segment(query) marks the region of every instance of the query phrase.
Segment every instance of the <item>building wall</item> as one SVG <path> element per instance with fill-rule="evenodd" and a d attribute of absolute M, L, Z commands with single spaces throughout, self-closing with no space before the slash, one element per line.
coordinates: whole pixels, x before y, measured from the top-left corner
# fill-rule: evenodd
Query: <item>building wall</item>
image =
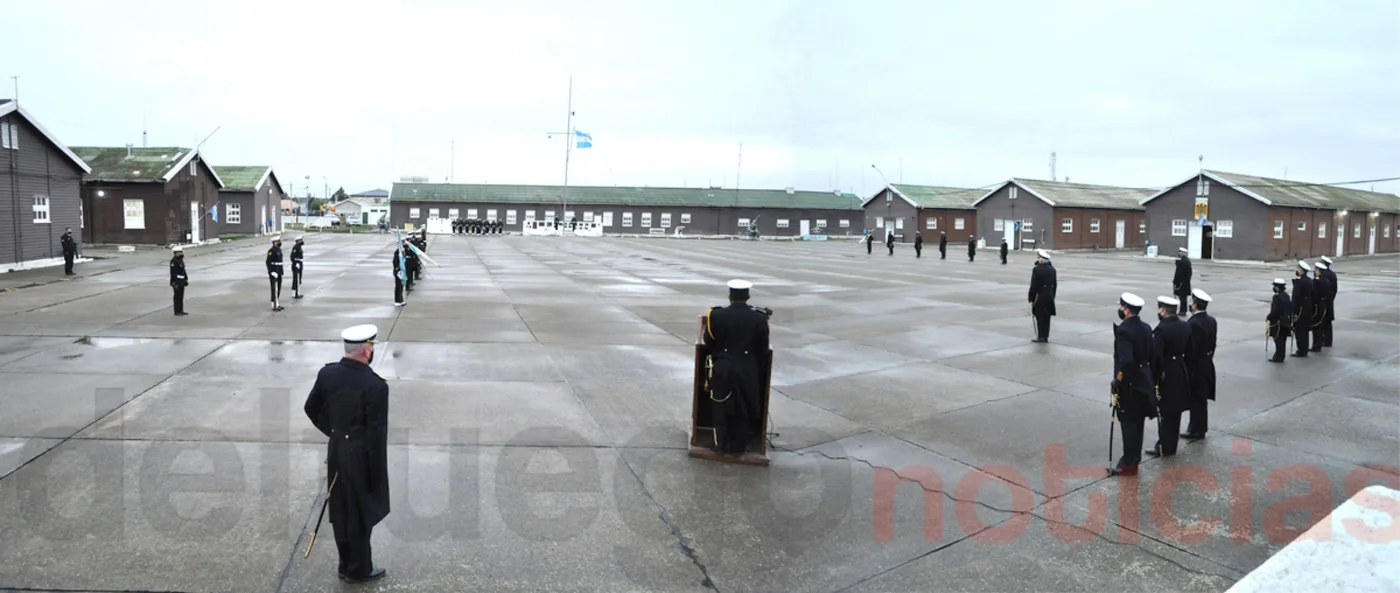
<path fill-rule="evenodd" d="M 17 112 L 0 119 L 18 127 L 18 149 L 0 149 L 0 263 L 10 263 L 63 256 L 60 240 L 66 227 L 72 227 L 76 239 L 81 239 L 80 169 L 21 116 Z M 49 223 L 35 223 L 33 209 L 35 196 L 48 196 Z"/>
<path fill-rule="evenodd" d="M 983 236 L 979 234 L 978 219 L 978 212 L 974 209 L 957 210 L 953 209 L 919 209 L 917 231 L 922 233 L 925 241 L 932 240 L 936 242 L 941 233 L 945 233 L 949 240 L 965 241 L 968 235 Z M 962 219 L 963 228 L 957 229 L 957 219 Z M 987 237 L 988 243 L 993 244 L 993 238 Z M 928 227 L 931 220 L 935 228 Z M 999 245 L 1000 237 L 994 243 Z"/>
<path fill-rule="evenodd" d="M 1067 208 L 1058 207 L 1053 209 L 1054 215 L 1049 226 L 1044 230 L 1047 235 L 1054 233 L 1053 249 L 1115 249 L 1117 244 L 1117 221 L 1124 221 L 1124 249 L 1136 248 L 1145 245 L 1146 236 L 1140 223 L 1144 221 L 1144 211 L 1127 210 Z M 1064 222 L 1067 219 L 1071 221 L 1070 232 L 1064 232 Z M 1097 232 L 1094 232 L 1093 223 L 1096 219 L 1099 223 Z"/>
<path fill-rule="evenodd" d="M 1053 249 L 1058 247 L 1055 242 L 1058 229 L 1058 222 L 1053 219 L 1053 208 L 1023 188 L 1018 188 L 1016 200 L 1009 199 L 1011 184 L 1007 184 L 977 204 L 977 228 L 982 230 L 984 235 L 992 233 L 997 219 L 1031 221 L 1030 229 L 1022 232 L 1022 249 L 1035 249 L 1040 248 Z M 987 243 L 1000 245 L 1000 237 L 994 241 L 989 235 Z"/>
<path fill-rule="evenodd" d="M 281 200 L 284 196 L 279 190 L 275 181 L 275 172 L 264 183 L 254 195 L 254 207 L 257 214 L 262 220 L 255 222 L 263 226 L 257 227 L 259 233 L 266 234 L 268 221 L 270 219 L 273 234 L 282 227 L 282 214 L 280 208 Z M 262 216 L 265 210 L 266 215 Z"/>
<path fill-rule="evenodd" d="M 218 237 L 221 224 L 213 223 L 206 213 L 217 201 L 219 196 L 218 187 L 208 167 L 200 160 L 197 165 L 197 173 L 191 175 L 189 164 L 185 165 L 178 174 L 167 183 L 114 183 L 92 182 L 83 185 L 84 198 L 93 213 L 90 242 L 102 244 L 139 244 L 162 245 L 188 242 L 191 223 L 191 202 L 197 202 L 201 217 L 199 237 L 193 240 L 204 240 Z M 124 201 L 128 199 L 139 199 L 144 201 L 144 229 L 125 229 Z M 99 191 L 105 192 L 105 196 L 96 196 Z"/>
<path fill-rule="evenodd" d="M 208 210 L 218 202 L 218 188 L 210 168 L 198 156 L 192 161 L 197 163 L 192 174 L 190 165 L 186 164 L 163 188 L 167 199 L 166 219 L 167 223 L 166 243 L 181 243 L 206 240 L 218 237 L 219 225 L 214 223 L 207 214 Z M 198 237 L 189 236 L 191 229 L 191 202 L 197 202 L 200 216 Z"/>
<path fill-rule="evenodd" d="M 255 193 L 243 191 L 220 191 L 218 209 L 220 230 L 221 234 L 230 234 L 253 235 L 257 234 L 258 230 Z M 240 204 L 240 223 L 231 223 L 228 214 L 228 205 L 234 203 Z"/>
<path fill-rule="evenodd" d="M 1212 257 L 1218 259 L 1254 261 L 1264 261 L 1272 243 L 1273 224 L 1269 207 L 1248 196 L 1223 185 L 1213 183 L 1210 189 L 1209 218 L 1215 225 Z M 1159 254 L 1172 255 L 1180 248 L 1188 246 L 1188 235 L 1172 236 L 1173 220 L 1185 220 L 1189 223 L 1193 219 L 1197 179 L 1191 179 L 1144 205 L 1148 240 L 1159 247 Z M 1230 237 L 1220 237 L 1218 230 L 1220 221 L 1230 221 L 1232 229 Z M 1282 255 L 1272 255 L 1269 260 L 1281 259 Z"/>
<path fill-rule="evenodd" d="M 1378 218 L 1378 224 L 1377 253 L 1395 253 L 1400 252 L 1400 215 L 1393 213 L 1382 213 Z"/>
<path fill-rule="evenodd" d="M 611 213 L 611 225 L 603 228 L 606 234 L 648 234 L 651 228 L 662 228 L 662 214 L 671 214 L 670 226 L 664 228 L 669 235 L 676 227 L 683 226 L 683 235 L 739 235 L 747 232 L 747 226 L 739 227 L 739 221 L 757 218 L 759 233 L 764 236 L 796 236 L 800 234 L 800 220 L 810 220 L 812 232 L 816 233 L 816 221 L 827 221 L 827 235 L 857 234 L 861 231 L 861 210 L 782 209 L 715 207 L 656 207 L 572 204 L 568 208 L 580 222 L 585 220 L 584 212 L 592 212 L 595 218 L 606 222 L 603 213 Z M 451 208 L 458 208 L 461 218 L 470 218 L 469 209 L 477 209 L 476 218 L 488 218 L 489 210 L 496 209 L 496 219 L 508 222 L 504 230 L 520 232 L 528 210 L 533 210 L 536 220 L 546 220 L 546 211 L 552 211 L 555 217 L 565 221 L 564 211 L 558 204 L 536 205 L 497 203 L 436 202 L 411 202 L 397 200 L 391 203 L 391 226 L 401 228 L 407 222 L 418 228 L 425 227 L 431 208 L 438 208 L 440 218 L 447 218 Z M 624 213 L 632 213 L 632 226 L 624 226 Z M 642 226 L 644 212 L 651 214 L 649 227 Z M 506 213 L 512 210 L 516 213 L 515 223 L 510 224 Z M 409 217 L 411 208 L 419 208 L 418 217 Z M 787 220 L 786 228 L 777 227 L 780 220 Z M 841 219 L 849 222 L 845 229 L 839 226 Z M 690 216 L 689 222 L 682 222 L 685 214 Z"/>
<path fill-rule="evenodd" d="M 852 220 L 853 230 L 859 233 L 866 229 L 876 229 L 876 239 L 883 241 L 884 237 L 883 229 L 887 219 L 895 221 L 895 233 L 899 242 L 912 242 L 915 232 L 921 227 L 917 227 L 918 209 L 907 201 L 892 192 L 887 187 L 863 207 L 862 229 L 854 229 L 856 222 Z"/>

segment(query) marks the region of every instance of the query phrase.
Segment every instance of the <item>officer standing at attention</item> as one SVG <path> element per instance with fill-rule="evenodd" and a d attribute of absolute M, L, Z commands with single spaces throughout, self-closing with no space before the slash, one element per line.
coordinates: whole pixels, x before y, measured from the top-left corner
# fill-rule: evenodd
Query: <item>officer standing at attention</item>
<path fill-rule="evenodd" d="M 1177 310 L 1177 315 L 1185 315 L 1187 300 L 1191 292 L 1192 265 L 1188 256 L 1188 249 L 1179 247 L 1179 256 L 1175 263 L 1175 271 L 1173 281 L 1173 293 L 1183 305 Z"/>
<path fill-rule="evenodd" d="M 61 239 L 61 244 L 65 268 L 65 275 L 69 276 L 74 275 L 73 267 L 76 254 L 77 245 L 72 236 L 71 227 L 67 227 Z"/>
<path fill-rule="evenodd" d="M 976 248 L 976 240 L 975 236 L 970 236 L 968 242 L 968 250 L 969 262 L 973 262 L 975 258 Z"/>
<path fill-rule="evenodd" d="M 1159 322 L 1153 332 L 1154 347 L 1152 368 L 1153 378 L 1157 380 L 1158 440 L 1152 449 L 1146 452 L 1151 455 L 1170 456 L 1175 454 L 1179 440 L 1181 416 L 1191 396 L 1190 376 L 1187 369 L 1186 354 L 1191 348 L 1191 328 L 1177 314 L 1181 303 L 1174 297 L 1158 296 Z"/>
<path fill-rule="evenodd" d="M 291 251 L 290 256 L 292 267 L 293 278 L 292 285 L 294 292 L 294 299 L 301 299 L 304 295 L 299 294 L 299 287 L 301 283 L 303 269 L 304 251 L 303 253 L 304 236 L 298 236 Z"/>
<path fill-rule="evenodd" d="M 1057 274 L 1051 263 L 1051 258 L 1048 252 L 1042 249 L 1037 251 L 1037 259 L 1034 266 L 1027 301 L 1032 303 L 1032 311 L 1036 324 L 1036 337 L 1032 342 L 1043 343 L 1048 342 L 1048 336 L 1050 329 L 1051 317 L 1056 314 L 1055 301 L 1057 286 Z"/>
<path fill-rule="evenodd" d="M 403 261 L 406 280 L 405 285 L 406 292 L 411 294 L 413 290 L 418 262 L 417 254 L 412 247 L 412 241 L 405 238 L 403 246 Z"/>
<path fill-rule="evenodd" d="M 1314 283 L 1308 275 L 1311 271 L 1311 266 L 1305 261 L 1299 259 L 1295 274 L 1292 302 L 1292 323 L 1296 344 L 1296 351 L 1291 355 L 1297 357 L 1307 357 L 1309 350 L 1309 335 L 1313 310 L 1313 301 Z"/>
<path fill-rule="evenodd" d="M 1205 311 L 1211 300 L 1210 296 L 1198 287 L 1192 291 L 1191 315 L 1187 322 L 1191 332 L 1191 345 L 1186 354 L 1186 363 L 1191 385 L 1188 407 L 1190 418 L 1187 430 L 1179 436 L 1191 440 L 1203 439 L 1208 429 L 1208 401 L 1215 401 L 1215 368 L 1213 362 L 1213 356 L 1217 341 L 1217 321 Z"/>
<path fill-rule="evenodd" d="M 185 288 L 188 284 L 188 278 L 183 257 L 183 249 L 179 245 L 172 248 L 173 254 L 170 264 L 170 284 L 173 290 L 173 300 L 174 316 L 186 316 L 183 305 L 183 299 Z"/>
<path fill-rule="evenodd" d="M 1273 279 L 1273 294 L 1270 311 L 1266 319 L 1268 327 L 1267 335 L 1275 340 L 1275 355 L 1268 361 L 1274 363 L 1281 363 L 1285 361 L 1285 353 L 1290 332 L 1292 315 L 1292 304 L 1287 289 L 1287 282 L 1282 278 Z"/>
<path fill-rule="evenodd" d="M 923 241 L 922 234 L 916 232 L 916 235 L 914 243 L 914 247 L 916 254 L 916 258 L 921 258 L 921 254 Z"/>
<path fill-rule="evenodd" d="M 328 363 L 322 367 L 304 405 L 304 411 L 315 427 L 329 438 L 326 457 L 329 512 L 339 556 L 338 578 L 349 583 L 367 582 L 383 577 L 386 570 L 373 566 L 371 545 L 371 530 L 390 513 L 390 494 L 387 470 L 387 449 L 389 390 L 386 381 L 371 370 L 378 327 L 372 325 L 359 325 L 343 331 L 344 355 L 338 362 Z"/>
<path fill-rule="evenodd" d="M 715 427 L 715 452 L 731 458 L 745 455 L 751 438 L 762 435 L 761 382 L 761 364 L 769 349 L 769 315 L 748 305 L 751 282 L 731 279 L 728 285 L 730 306 L 710 308 L 705 317 L 704 343 L 711 348 L 712 369 L 709 381 L 712 416 Z"/>
<path fill-rule="evenodd" d="M 280 306 L 280 293 L 283 265 L 283 258 L 280 245 L 281 241 L 280 237 L 273 237 L 272 246 L 267 253 L 265 264 L 269 276 L 270 286 L 272 311 L 281 311 L 285 308 Z"/>
<path fill-rule="evenodd" d="M 394 307 L 401 307 L 405 305 L 404 294 L 405 282 L 406 274 L 404 273 L 406 269 L 402 248 L 396 248 L 392 258 L 393 275 L 395 284 L 394 295 Z"/>
<path fill-rule="evenodd" d="M 893 256 L 895 240 L 894 234 L 892 230 L 887 230 L 886 233 L 886 240 L 885 240 L 889 255 Z"/>
<path fill-rule="evenodd" d="M 1335 318 L 1335 299 L 1338 289 L 1336 273 L 1331 269 L 1332 261 L 1328 256 L 1322 256 L 1319 260 L 1327 265 L 1323 270 L 1323 275 L 1328 281 L 1328 297 L 1324 324 L 1322 325 L 1323 332 L 1320 337 L 1322 346 L 1328 348 L 1332 347 L 1333 329 L 1333 322 Z"/>
<path fill-rule="evenodd" d="M 1330 338 L 1330 331 L 1331 321 L 1328 317 L 1332 308 L 1331 301 L 1334 291 L 1328 278 L 1329 266 L 1324 262 L 1319 261 L 1314 266 L 1314 291 L 1312 325 L 1313 335 L 1310 352 L 1321 352 L 1325 341 Z"/>
<path fill-rule="evenodd" d="M 1109 475 L 1137 475 L 1142 452 L 1145 419 L 1157 417 L 1154 394 L 1155 390 L 1150 368 L 1153 352 L 1152 328 L 1138 317 L 1146 301 L 1131 293 L 1122 293 L 1117 314 L 1122 322 L 1114 327 L 1114 377 L 1111 383 L 1114 411 L 1120 425 L 1124 452 L 1114 468 L 1109 470 Z"/>
<path fill-rule="evenodd" d="M 868 255 L 872 253 L 873 249 L 873 231 L 869 231 L 866 235 L 865 240 Z"/>
<path fill-rule="evenodd" d="M 1001 242 L 1000 249 L 1000 255 L 1001 265 L 1007 265 L 1008 245 L 1004 237 Z"/>
<path fill-rule="evenodd" d="M 941 260 L 946 259 L 947 241 L 946 233 L 940 230 L 940 239 L 939 244 L 940 258 Z"/>

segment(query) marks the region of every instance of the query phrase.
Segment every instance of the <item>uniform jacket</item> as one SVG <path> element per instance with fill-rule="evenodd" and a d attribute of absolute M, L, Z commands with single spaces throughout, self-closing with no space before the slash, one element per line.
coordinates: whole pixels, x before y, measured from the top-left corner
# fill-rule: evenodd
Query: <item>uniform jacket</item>
<path fill-rule="evenodd" d="M 1266 320 L 1269 325 L 1269 337 L 1276 337 L 1280 330 L 1287 332 L 1292 328 L 1292 306 L 1290 297 L 1287 292 L 1276 292 L 1272 298 L 1271 308 Z"/>
<path fill-rule="evenodd" d="M 1190 326 L 1176 315 L 1170 315 L 1161 319 L 1153 332 L 1153 376 L 1157 381 L 1157 401 L 1160 413 L 1180 412 L 1185 409 L 1191 394 L 1191 381 L 1187 366 L 1186 353 L 1191 349 L 1192 335 Z"/>
<path fill-rule="evenodd" d="M 62 251 L 64 255 L 76 255 L 76 242 L 70 233 L 65 233 L 61 238 Z"/>
<path fill-rule="evenodd" d="M 1337 277 L 1334 271 L 1329 268 L 1323 271 L 1323 277 L 1327 280 L 1328 288 L 1328 297 L 1325 316 L 1326 321 L 1332 321 L 1335 319 L 1334 312 L 1335 298 L 1337 294 L 1338 287 L 1337 282 Z"/>
<path fill-rule="evenodd" d="M 1002 242 L 999 249 L 1000 255 L 1003 259 L 1007 256 L 1008 252 L 1008 243 Z"/>
<path fill-rule="evenodd" d="M 1305 276 L 1293 279 L 1292 313 L 1294 326 L 1310 327 L 1310 321 L 1313 309 L 1313 291 L 1315 286 L 1312 279 Z"/>
<path fill-rule="evenodd" d="M 290 259 L 295 270 L 301 271 L 304 257 L 303 249 L 303 245 L 297 244 L 292 247 L 290 254 Z"/>
<path fill-rule="evenodd" d="M 283 270 L 283 255 L 280 247 L 274 245 L 267 253 L 265 265 L 270 277 L 274 274 L 280 277 Z"/>
<path fill-rule="evenodd" d="M 1049 261 L 1034 266 L 1027 300 L 1033 304 L 1032 311 L 1036 316 L 1056 315 L 1055 300 L 1057 288 L 1056 271 Z"/>
<path fill-rule="evenodd" d="M 1203 310 L 1192 315 L 1187 322 L 1191 332 L 1191 342 L 1186 353 L 1187 367 L 1191 380 L 1191 397 L 1196 400 L 1204 399 L 1215 400 L 1215 370 L 1213 359 L 1217 342 L 1217 321 Z"/>
<path fill-rule="evenodd" d="M 968 251 L 969 255 L 975 254 L 976 248 L 976 243 L 975 238 L 970 238 L 968 242 Z"/>
<path fill-rule="evenodd" d="M 924 241 L 921 234 L 916 234 L 914 242 L 915 246 L 921 247 Z"/>
<path fill-rule="evenodd" d="M 188 286 L 188 279 L 183 258 L 179 256 L 174 256 L 170 262 L 170 284 L 173 286 Z"/>
<path fill-rule="evenodd" d="M 340 361 L 323 365 L 304 406 L 304 411 L 315 427 L 328 437 L 327 460 L 327 483 L 336 480 L 330 499 L 330 515 L 332 523 L 368 527 L 378 524 L 390 511 L 390 497 L 387 470 L 387 446 L 389 395 L 387 383 L 364 363 L 343 357 Z"/>
<path fill-rule="evenodd" d="M 940 251 L 946 251 L 947 240 L 946 235 L 940 234 L 939 247 Z"/>
<path fill-rule="evenodd" d="M 1173 279 L 1173 295 L 1189 295 L 1192 291 L 1191 285 L 1192 269 L 1192 265 L 1189 259 L 1185 257 L 1180 257 L 1176 259 L 1175 267 L 1175 271 Z"/>
<path fill-rule="evenodd" d="M 1118 393 L 1118 411 L 1130 418 L 1156 418 L 1157 414 L 1154 398 L 1155 385 L 1151 367 L 1153 352 L 1153 341 L 1152 328 L 1135 315 L 1114 327 L 1114 378 L 1119 382 Z"/>
<path fill-rule="evenodd" d="M 1328 312 L 1331 308 L 1331 297 L 1333 293 L 1329 280 L 1325 275 L 1319 272 L 1313 283 L 1314 286 L 1312 304 L 1311 325 L 1320 325 L 1326 321 Z"/>
<path fill-rule="evenodd" d="M 710 382 L 712 400 L 723 401 L 726 415 L 737 418 L 741 422 L 752 423 L 761 421 L 761 402 L 760 398 L 762 363 L 768 360 L 769 340 L 769 326 L 767 316 L 745 303 L 732 303 L 728 306 L 711 308 L 707 313 L 704 343 L 710 346 L 713 366 Z"/>

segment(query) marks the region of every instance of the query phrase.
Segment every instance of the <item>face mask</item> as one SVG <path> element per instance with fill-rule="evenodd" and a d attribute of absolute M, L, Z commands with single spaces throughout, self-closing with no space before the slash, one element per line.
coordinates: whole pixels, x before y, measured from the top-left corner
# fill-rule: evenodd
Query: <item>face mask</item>
<path fill-rule="evenodd" d="M 372 363 L 374 359 L 374 351 L 375 350 L 371 349 L 367 360 L 366 363 L 368 365 L 372 364 Z"/>
<path fill-rule="evenodd" d="M 1166 314 L 1159 312 L 1158 316 L 1159 321 L 1164 319 L 1166 316 Z"/>
<path fill-rule="evenodd" d="M 1120 308 L 1117 312 L 1118 319 L 1121 321 L 1125 320 L 1126 316 L 1123 309 Z"/>

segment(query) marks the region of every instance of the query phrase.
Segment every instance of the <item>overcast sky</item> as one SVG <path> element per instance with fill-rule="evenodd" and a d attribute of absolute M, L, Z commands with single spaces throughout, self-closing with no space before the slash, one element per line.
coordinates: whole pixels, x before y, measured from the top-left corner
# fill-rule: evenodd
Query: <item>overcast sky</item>
<path fill-rule="evenodd" d="M 352 192 L 383 186 L 407 174 L 460 182 L 562 184 L 565 144 L 545 134 L 565 130 L 571 75 L 575 127 L 593 135 L 595 147 L 573 152 L 570 185 L 718 185 L 765 188 L 840 189 L 868 196 L 883 185 L 874 163 L 891 182 L 979 187 L 1012 177 L 1049 178 L 1050 152 L 1058 153 L 1057 176 L 1071 181 L 1148 187 L 1172 184 L 1192 175 L 1202 154 L 1207 168 L 1315 182 L 1400 176 L 1400 2 L 1391 0 L 1157 2 L 1089 1 L 623 1 L 497 2 L 445 0 L 169 2 L 150 0 L 0 0 L 6 26 L 0 43 L 0 97 L 13 94 L 8 77 L 18 75 L 21 102 L 67 145 L 140 145 L 144 118 L 151 146 L 193 146 L 219 126 L 202 150 L 215 165 L 271 165 L 301 195 L 308 175 L 317 196 L 325 183 Z M 1375 188 L 1400 193 L 1400 183 Z"/>

